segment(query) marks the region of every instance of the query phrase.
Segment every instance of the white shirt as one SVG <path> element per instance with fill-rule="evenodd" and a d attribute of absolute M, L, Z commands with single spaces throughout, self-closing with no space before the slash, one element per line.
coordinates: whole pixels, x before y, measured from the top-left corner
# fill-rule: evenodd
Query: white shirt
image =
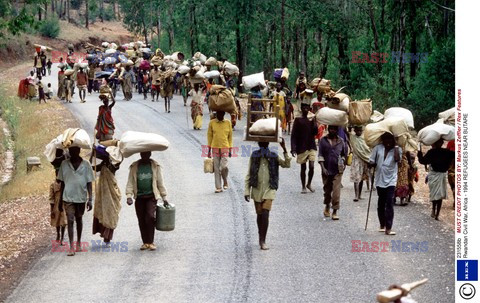
<path fill-rule="evenodd" d="M 397 182 L 398 172 L 398 164 L 394 158 L 394 147 L 390 150 L 385 159 L 385 148 L 383 144 L 377 144 L 373 149 L 369 161 L 371 163 L 376 163 L 375 181 L 376 187 L 386 188 L 390 186 L 396 186 Z M 402 154 L 402 150 L 399 146 L 399 157 L 401 160 Z"/>

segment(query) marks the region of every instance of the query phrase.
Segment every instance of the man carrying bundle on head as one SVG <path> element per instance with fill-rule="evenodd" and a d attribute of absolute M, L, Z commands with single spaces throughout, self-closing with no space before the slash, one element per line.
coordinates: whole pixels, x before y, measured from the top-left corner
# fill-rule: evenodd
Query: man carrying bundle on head
<path fill-rule="evenodd" d="M 106 83 L 100 89 L 101 93 L 99 97 L 103 104 L 103 105 L 99 107 L 99 111 L 95 128 L 96 132 L 96 137 L 100 142 L 113 139 L 114 132 L 115 128 L 113 119 L 112 114 L 112 109 L 115 104 L 115 100 L 111 91 L 111 90 Z M 112 102 L 109 106 L 109 100 L 111 96 Z"/>
<path fill-rule="evenodd" d="M 420 163 L 426 165 L 431 165 L 431 169 L 428 174 L 428 184 L 430 192 L 430 200 L 432 203 L 432 210 L 431 217 L 439 221 L 439 215 L 442 205 L 442 200 L 447 198 L 447 173 L 450 166 L 455 157 L 455 152 L 442 147 L 444 140 L 440 139 L 433 144 L 431 148 L 424 156 L 420 148 L 417 155 Z"/>
<path fill-rule="evenodd" d="M 213 153 L 213 158 L 215 181 L 215 193 L 219 193 L 222 192 L 222 178 L 223 180 L 223 188 L 224 190 L 228 189 L 228 161 L 227 156 L 231 157 L 232 153 L 231 153 L 233 145 L 233 133 L 231 121 L 224 119 L 225 112 L 217 110 L 215 119 L 210 120 L 207 135 L 209 151 L 208 152 L 208 158 L 212 158 L 212 151 Z"/>
<path fill-rule="evenodd" d="M 269 222 L 269 215 L 273 201 L 276 197 L 276 192 L 279 185 L 279 167 L 289 168 L 291 159 L 288 155 L 283 138 L 281 144 L 284 156 L 283 160 L 277 153 L 270 150 L 268 142 L 258 142 L 260 149 L 253 152 L 249 160 L 248 171 L 245 180 L 245 187 L 244 198 L 248 203 L 251 197 L 254 201 L 257 218 L 257 224 L 259 235 L 259 243 L 261 250 L 268 250 L 266 243 L 266 238 Z"/>
<path fill-rule="evenodd" d="M 355 196 L 353 201 L 356 202 L 362 199 L 361 196 L 363 185 L 364 180 L 368 181 L 369 175 L 368 168 L 368 164 L 371 152 L 370 148 L 367 145 L 363 136 L 363 126 L 354 126 L 354 130 L 355 134 L 350 136 L 351 145 L 353 154 L 353 159 L 352 159 L 350 180 L 354 182 L 354 186 Z"/>
<path fill-rule="evenodd" d="M 311 191 L 312 193 L 315 192 L 311 185 L 314 173 L 314 166 L 316 155 L 316 151 L 317 147 L 315 141 L 315 136 L 317 135 L 318 129 L 317 124 L 315 119 L 309 120 L 308 115 L 310 108 L 310 103 L 305 103 L 301 102 L 301 110 L 302 116 L 295 118 L 292 130 L 291 141 L 291 153 L 293 157 L 297 156 L 297 163 L 302 165 L 300 174 L 302 186 L 302 194 L 307 193 L 307 189 Z M 307 162 L 309 163 L 308 182 L 306 184 L 306 171 Z"/>
<path fill-rule="evenodd" d="M 396 233 L 392 230 L 394 214 L 394 202 L 395 188 L 397 183 L 398 169 L 398 164 L 401 160 L 402 154 L 402 149 L 396 145 L 395 138 L 391 133 L 385 132 L 380 138 L 382 143 L 375 146 L 372 151 L 368 166 L 376 168 L 375 179 L 375 183 L 377 187 L 378 201 L 378 215 L 380 223 L 380 227 L 379 232 L 383 232 L 387 235 L 395 235 Z"/>

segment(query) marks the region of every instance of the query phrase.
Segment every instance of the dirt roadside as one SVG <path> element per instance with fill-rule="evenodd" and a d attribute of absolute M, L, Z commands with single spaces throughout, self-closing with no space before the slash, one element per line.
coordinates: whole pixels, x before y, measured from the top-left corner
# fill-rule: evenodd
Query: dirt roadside
<path fill-rule="evenodd" d="M 48 191 L 49 185 L 54 179 L 54 172 L 52 167 L 46 160 L 42 153 L 45 145 L 54 137 L 67 128 L 80 126 L 74 116 L 56 98 L 46 104 L 30 103 L 26 100 L 15 99 L 16 109 L 19 113 L 18 137 L 15 143 L 16 170 L 13 179 L 0 190 L 0 303 L 5 300 L 37 260 L 47 252 L 56 236 L 55 228 L 50 226 L 50 207 L 48 199 Z M 88 42 L 98 45 L 103 41 L 114 41 L 118 43 L 130 42 L 133 38 L 125 28 L 118 22 L 97 23 L 90 27 L 90 31 L 61 21 L 62 30 L 59 39 L 50 39 L 28 35 L 23 35 L 8 43 L 7 47 L 0 50 L 0 81 L 2 88 L 8 91 L 7 96 L 15 96 L 20 79 L 25 78 L 33 64 L 34 43 L 50 46 L 55 50 L 64 51 L 68 43 L 73 43 L 77 51 L 82 52 L 82 42 Z M 41 168 L 27 174 L 24 159 L 28 156 L 39 156 L 43 162 Z M 0 157 L 4 154 L 0 149 Z M 0 99 L 0 106 L 4 105 Z"/>

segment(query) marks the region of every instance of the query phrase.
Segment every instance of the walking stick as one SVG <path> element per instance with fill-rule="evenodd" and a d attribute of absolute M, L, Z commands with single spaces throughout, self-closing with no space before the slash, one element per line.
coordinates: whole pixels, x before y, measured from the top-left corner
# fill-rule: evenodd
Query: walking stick
<path fill-rule="evenodd" d="M 365 228 L 365 232 L 367 229 L 369 215 L 369 211 L 371 202 L 371 200 L 373 189 L 374 179 L 375 173 L 375 169 L 374 169 L 372 174 L 371 181 L 371 186 L 369 196 L 369 198 L 367 210 L 367 214 Z"/>

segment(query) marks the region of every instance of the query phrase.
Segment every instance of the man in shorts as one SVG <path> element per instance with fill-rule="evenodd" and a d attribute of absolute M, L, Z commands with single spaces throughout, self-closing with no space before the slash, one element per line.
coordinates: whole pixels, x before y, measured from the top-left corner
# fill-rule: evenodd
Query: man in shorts
<path fill-rule="evenodd" d="M 301 165 L 301 172 L 300 174 L 302 186 L 302 194 L 307 193 L 307 189 L 311 191 L 312 193 L 315 192 L 311 185 L 314 173 L 314 165 L 316 158 L 317 147 L 315 141 L 315 136 L 317 135 L 318 129 L 315 118 L 311 119 L 311 120 L 307 117 L 310 109 L 310 103 L 301 103 L 301 108 L 302 116 L 295 118 L 292 130 L 291 139 L 291 153 L 293 157 L 297 156 L 297 163 Z M 308 181 L 306 184 L 306 168 L 307 162 L 309 163 Z"/>
<path fill-rule="evenodd" d="M 94 175 L 90 163 L 80 157 L 80 147 L 69 147 L 70 159 L 63 161 L 60 167 L 57 178 L 61 183 L 61 200 L 59 204 L 59 212 L 65 210 L 67 217 L 68 235 L 70 244 L 68 252 L 68 256 L 72 256 L 81 251 L 80 245 L 83 226 L 82 218 L 85 211 L 85 205 L 89 212 L 92 208 L 92 183 L 94 180 Z M 74 222 L 76 222 L 77 228 L 77 242 L 75 247 L 73 243 L 74 236 L 73 232 L 74 228 Z"/>
<path fill-rule="evenodd" d="M 257 225 L 258 227 L 260 250 L 266 250 L 270 249 L 266 246 L 266 238 L 269 222 L 269 213 L 271 209 L 273 201 L 275 198 L 279 183 L 279 166 L 285 168 L 289 168 L 291 159 L 288 155 L 285 145 L 285 142 L 282 138 L 281 146 L 283 150 L 284 159 L 268 148 L 269 142 L 259 142 L 260 149 L 254 151 L 251 156 L 249 163 L 248 170 L 245 180 L 245 187 L 244 198 L 248 203 L 251 197 L 254 201 L 257 217 Z"/>

